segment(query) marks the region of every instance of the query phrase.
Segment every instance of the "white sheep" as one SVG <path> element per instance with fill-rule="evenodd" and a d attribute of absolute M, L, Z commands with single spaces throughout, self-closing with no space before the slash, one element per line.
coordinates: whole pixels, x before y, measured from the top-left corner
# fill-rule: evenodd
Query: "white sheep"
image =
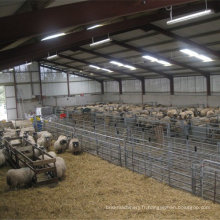
<path fill-rule="evenodd" d="M 178 113 L 176 109 L 172 109 L 167 111 L 167 116 L 172 117 L 170 118 L 175 117 L 179 114 Z"/>
<path fill-rule="evenodd" d="M 211 111 L 208 111 L 206 116 L 208 117 L 215 116 L 215 112 L 213 110 L 209 110 Z"/>
<path fill-rule="evenodd" d="M 82 152 L 82 148 L 80 147 L 79 140 L 76 138 L 72 138 L 69 143 L 69 149 L 71 153 L 76 154 L 80 154 Z"/>
<path fill-rule="evenodd" d="M 35 131 L 33 127 L 28 127 L 24 128 L 21 128 L 20 133 L 20 137 L 23 137 L 25 133 L 30 134 L 28 135 L 33 135 L 33 134 Z"/>
<path fill-rule="evenodd" d="M 38 148 L 34 148 L 34 153 L 35 157 L 40 157 L 38 156 L 42 155 L 42 151 L 41 150 L 42 150 L 46 152 L 46 149 L 44 147 L 39 147 L 38 145 Z M 40 151 L 39 148 L 41 149 Z"/>
<path fill-rule="evenodd" d="M 7 183 L 11 188 L 15 188 L 17 187 L 26 185 L 31 184 L 34 176 L 34 172 L 29 168 L 27 167 L 23 168 L 17 169 L 12 169 L 8 170 L 7 175 Z"/>
<path fill-rule="evenodd" d="M 40 131 L 42 132 L 37 132 L 37 137 L 39 138 L 43 136 L 45 137 L 52 138 L 52 134 L 50 132 L 46 131 Z"/>
<path fill-rule="evenodd" d="M 67 147 L 68 142 L 68 138 L 65 136 L 62 135 L 58 137 L 57 141 L 54 142 L 54 148 L 56 152 L 61 153 L 65 151 Z"/>
<path fill-rule="evenodd" d="M 56 157 L 56 163 L 55 161 L 56 167 L 57 176 L 60 180 L 63 176 L 64 177 L 66 170 L 66 165 L 64 159 L 60 157 Z M 51 167 L 55 165 L 52 163 L 48 165 L 52 166 Z"/>
<path fill-rule="evenodd" d="M 27 138 L 28 143 L 32 144 L 30 145 L 35 145 L 36 143 L 33 137 L 29 135 Z"/>
<path fill-rule="evenodd" d="M 57 156 L 55 152 L 51 151 L 46 153 L 48 154 L 54 158 L 58 157 Z M 52 159 L 52 158 L 45 154 L 44 155 L 44 160 Z M 40 160 L 43 160 L 43 156 L 41 154 L 39 157 Z"/>
<path fill-rule="evenodd" d="M 43 146 L 44 147 L 48 150 L 50 148 L 51 144 L 51 138 L 50 137 L 42 136 L 41 137 L 37 139 L 37 143 L 39 146 Z"/>

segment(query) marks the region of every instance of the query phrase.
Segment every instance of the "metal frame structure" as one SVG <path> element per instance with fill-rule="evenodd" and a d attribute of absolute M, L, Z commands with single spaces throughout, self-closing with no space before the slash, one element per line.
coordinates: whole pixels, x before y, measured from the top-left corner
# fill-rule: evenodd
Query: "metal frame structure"
<path fill-rule="evenodd" d="M 195 148 L 194 144 L 187 142 L 183 144 L 177 139 L 164 134 L 160 132 L 154 134 L 150 134 L 150 139 L 148 132 L 144 131 L 147 135 L 142 138 L 137 138 L 135 133 L 127 128 L 125 136 L 120 135 L 122 131 L 115 125 L 103 124 L 93 120 L 88 114 L 82 115 L 79 114 L 77 119 L 76 114 L 72 120 L 71 116 L 65 120 L 47 121 L 44 122 L 44 129 L 52 132 L 54 136 L 65 135 L 78 138 L 85 151 L 98 156 L 112 163 L 126 168 L 138 173 L 154 178 L 159 181 L 167 184 L 173 187 L 185 190 L 203 198 L 211 200 L 220 203 L 220 155 L 215 145 L 207 144 L 201 145 L 201 142 L 197 142 L 199 148 Z M 78 119 L 84 119 L 83 121 Z"/>

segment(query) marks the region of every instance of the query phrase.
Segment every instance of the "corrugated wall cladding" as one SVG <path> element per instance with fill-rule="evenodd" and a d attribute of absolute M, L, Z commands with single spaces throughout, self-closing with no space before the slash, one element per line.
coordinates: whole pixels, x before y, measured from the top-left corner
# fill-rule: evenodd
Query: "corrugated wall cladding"
<path fill-rule="evenodd" d="M 158 92 L 158 93 L 161 92 L 167 92 L 167 94 L 170 90 L 169 80 L 165 78 L 160 78 L 156 79 L 146 79 L 145 82 L 145 88 L 146 92 L 150 93 L 151 92 L 155 93 Z"/>
<path fill-rule="evenodd" d="M 116 81 L 106 81 L 108 82 L 104 82 L 104 87 L 105 93 L 119 93 L 119 83 Z"/>
<path fill-rule="evenodd" d="M 67 74 L 62 72 L 46 71 L 48 72 L 41 72 L 41 78 L 42 82 L 66 82 L 67 80 Z M 43 69 L 45 69 L 44 67 Z"/>
<path fill-rule="evenodd" d="M 42 86 L 42 90 L 43 96 L 54 96 L 67 95 L 67 84 L 65 83 L 43 83 Z"/>
<path fill-rule="evenodd" d="M 218 75 L 214 75 L 212 76 L 211 77 L 211 92 L 216 93 L 220 93 L 220 76 Z"/>
<path fill-rule="evenodd" d="M 141 84 L 140 80 L 123 80 L 122 83 L 122 91 L 125 93 L 132 93 L 130 92 L 138 93 L 136 92 L 140 93 L 141 91 Z"/>
<path fill-rule="evenodd" d="M 191 77 L 180 77 L 174 78 L 174 89 L 175 93 L 206 93 L 207 88 L 206 85 L 206 81 L 205 77 L 201 76 L 193 76 Z"/>
<path fill-rule="evenodd" d="M 73 94 L 79 94 L 86 93 L 84 94 L 93 93 L 101 93 L 101 87 L 100 83 L 96 82 L 97 81 L 92 81 L 88 80 L 90 81 L 82 81 L 74 82 L 70 82 L 70 92 L 71 96 Z"/>
<path fill-rule="evenodd" d="M 6 83 L 4 84 L 9 83 L 13 83 L 14 82 L 13 73 L 9 73 L 3 72 L 4 73 L 0 74 L 0 82 L 1 84 Z"/>

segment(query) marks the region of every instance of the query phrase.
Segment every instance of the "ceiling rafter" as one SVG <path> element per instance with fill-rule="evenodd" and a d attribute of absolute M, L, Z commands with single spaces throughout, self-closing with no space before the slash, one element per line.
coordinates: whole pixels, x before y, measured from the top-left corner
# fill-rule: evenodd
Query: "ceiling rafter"
<path fill-rule="evenodd" d="M 141 27 L 145 26 L 151 22 L 157 21 L 163 19 L 170 17 L 168 11 L 161 9 L 159 14 L 157 10 L 157 12 L 131 19 L 125 20 L 120 22 L 114 23 L 95 29 L 87 31 L 88 30 L 83 30 L 78 32 L 69 34 L 60 38 L 54 39 L 47 42 L 39 42 L 19 47 L 12 49 L 6 51 L 0 52 L 0 70 L 12 67 L 13 66 L 20 65 L 28 61 L 32 61 L 40 59 L 47 56 L 48 54 L 55 53 L 67 50 L 75 45 L 76 46 L 81 46 L 85 44 L 90 43 L 92 38 L 101 38 L 106 36 L 107 34 L 112 35 L 122 33 L 128 31 L 134 30 Z M 192 11 L 204 5 L 199 0 L 198 3 L 187 5 L 187 7 L 182 7 L 175 9 L 175 15 L 182 14 L 186 11 Z M 211 8 L 215 5 L 210 2 Z M 22 25 L 27 29 L 26 25 Z M 1 33 L 0 37 L 3 35 Z M 12 30 L 12 28 L 9 29 Z"/>
<path fill-rule="evenodd" d="M 192 47 L 197 48 L 206 52 L 214 56 L 219 58 L 220 56 L 220 52 L 216 51 L 213 50 L 205 46 L 195 42 L 191 40 L 181 36 L 174 33 L 152 24 L 148 24 L 150 25 L 147 25 L 147 30 L 150 26 L 151 28 L 151 29 L 156 31 L 162 34 L 172 38 L 178 41 L 180 41 L 187 44 Z M 143 30 L 145 30 L 145 27 L 140 28 Z"/>
<path fill-rule="evenodd" d="M 62 66 L 68 69 L 76 69 L 77 71 L 81 71 L 80 70 L 71 66 L 67 64 L 64 64 L 58 63 L 54 61 L 50 61 L 42 59 L 39 61 L 42 62 L 42 61 L 48 63 L 58 66 Z M 100 82 L 104 81 L 102 80 L 100 80 L 95 77 L 90 76 L 88 75 L 77 73 L 79 77 L 80 76 L 86 78 L 87 78 Z M 70 70 L 68 71 L 72 72 L 76 73 L 75 72 L 74 70 Z M 55 68 L 57 68 L 56 66 Z M 86 72 L 85 70 L 84 72 Z"/>
<path fill-rule="evenodd" d="M 210 73 L 199 69 L 191 66 L 187 64 L 182 63 L 178 61 L 176 61 L 170 58 L 167 58 L 157 53 L 149 51 L 148 50 L 137 47 L 131 45 L 117 40 L 113 40 L 113 43 L 131 50 L 138 51 L 136 52 L 142 53 L 142 55 L 146 54 L 154 57 L 157 58 L 161 59 L 170 63 L 173 64 L 186 68 L 199 73 L 204 76 L 206 76 L 210 74 Z"/>
<path fill-rule="evenodd" d="M 153 72 L 167 78 L 171 78 L 173 76 L 171 75 L 170 75 L 158 70 L 155 70 L 149 67 L 145 67 L 141 65 L 137 64 L 133 64 L 126 60 L 117 58 L 104 54 L 94 51 L 85 49 L 85 48 L 80 47 L 79 50 L 89 53 L 93 54 L 100 57 L 104 57 L 104 58 L 109 60 L 113 60 L 126 64 L 131 65 L 137 68 L 152 72 Z M 138 76 L 139 80 L 142 80 L 143 77 Z M 135 75 L 134 76 L 135 78 Z M 137 76 L 136 77 L 137 79 Z"/>
<path fill-rule="evenodd" d="M 60 57 L 74 61 L 83 63 L 87 65 L 95 65 L 97 64 L 86 61 L 71 57 L 60 54 L 59 55 Z M 138 79 L 141 79 L 133 74 L 124 72 L 124 71 L 115 70 L 113 71 L 117 72 L 122 75 L 130 76 L 134 77 Z M 116 80 L 118 78 L 112 77 Z"/>
<path fill-rule="evenodd" d="M 79 62 L 89 65 L 93 65 L 92 63 L 85 61 L 75 58 L 60 54 L 57 55 L 61 58 L 62 58 L 77 62 Z M 94 74 L 107 77 L 108 78 L 118 81 L 121 79 L 119 78 L 117 78 L 108 74 L 94 72 Z"/>
<path fill-rule="evenodd" d="M 149 0 L 145 2 L 145 4 L 141 1 L 108 1 L 85 1 L 61 6 L 49 8 L 32 12 L 19 14 L 17 15 L 0 18 L 0 24 L 1 30 L 0 41 L 16 40 L 17 39 L 23 37 L 34 35 L 51 34 L 60 31 L 60 30 L 68 27 L 82 25 L 105 20 L 105 19 L 109 19 L 124 16 L 131 15 L 161 8 L 171 5 L 178 5 L 198 1 L 200 0 L 156 0 Z"/>

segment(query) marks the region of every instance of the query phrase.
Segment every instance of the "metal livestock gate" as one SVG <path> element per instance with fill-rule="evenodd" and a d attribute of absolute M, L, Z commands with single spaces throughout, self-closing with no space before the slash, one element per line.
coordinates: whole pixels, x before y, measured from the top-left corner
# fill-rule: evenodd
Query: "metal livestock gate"
<path fill-rule="evenodd" d="M 203 198 L 211 200 L 220 203 L 220 155 L 216 146 L 216 145 L 206 144 L 202 145 L 198 141 L 196 147 L 194 142 L 188 140 L 186 144 L 183 140 L 165 136 L 162 141 L 157 142 L 153 135 L 151 137 L 145 130 L 145 138 L 142 139 L 140 135 L 136 139 L 132 131 L 125 131 L 126 134 L 120 132 L 125 132 L 119 129 L 117 130 L 114 125 L 108 125 L 104 130 L 103 125 L 90 123 L 77 123 L 66 120 L 57 120 L 55 121 L 44 121 L 44 130 L 48 130 L 54 134 L 54 136 L 65 135 L 73 137 L 78 137 L 81 145 L 86 152 L 96 155 L 112 163 L 129 169 L 133 171 L 156 179 L 173 187 L 185 190 Z"/>

